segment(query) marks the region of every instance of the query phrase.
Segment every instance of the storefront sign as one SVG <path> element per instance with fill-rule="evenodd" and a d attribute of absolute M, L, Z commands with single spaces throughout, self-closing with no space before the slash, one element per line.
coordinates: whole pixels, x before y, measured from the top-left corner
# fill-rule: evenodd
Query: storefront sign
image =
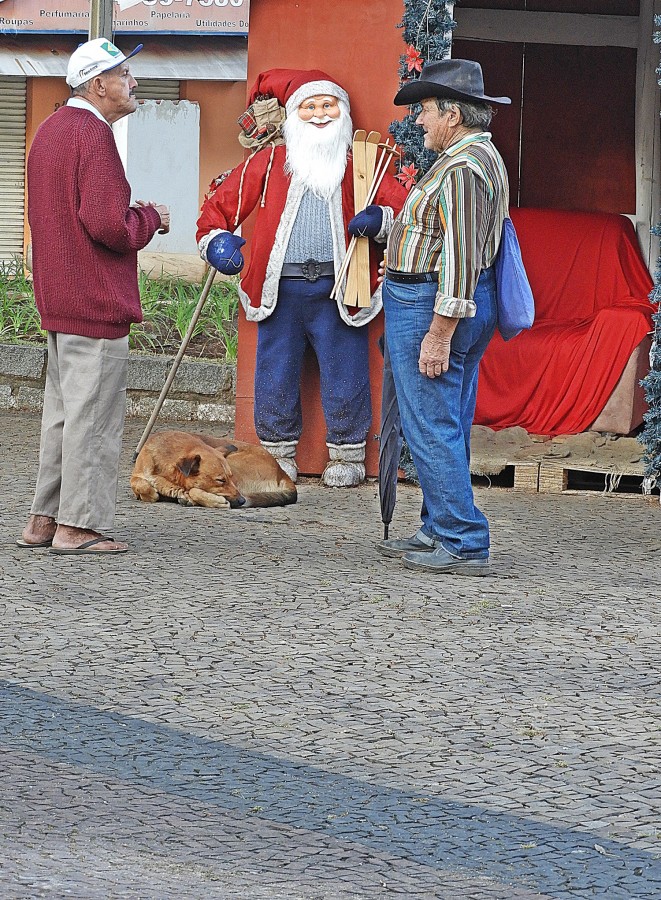
<path fill-rule="evenodd" d="M 138 0 L 131 5 L 114 0 L 114 28 L 116 33 L 128 33 L 244 35 L 248 34 L 249 6 L 250 0 Z M 0 33 L 16 34 L 25 33 L 88 33 L 90 0 L 0 0 Z"/>

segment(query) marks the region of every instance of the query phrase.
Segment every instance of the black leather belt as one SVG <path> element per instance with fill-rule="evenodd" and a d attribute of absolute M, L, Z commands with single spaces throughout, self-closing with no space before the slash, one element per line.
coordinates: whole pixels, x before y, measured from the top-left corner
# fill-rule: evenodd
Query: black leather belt
<path fill-rule="evenodd" d="M 438 273 L 434 272 L 422 273 L 409 273 L 393 270 L 386 268 L 386 277 L 391 281 L 397 283 L 409 283 L 413 284 L 432 283 L 438 280 Z"/>
<path fill-rule="evenodd" d="M 328 276 L 334 276 L 334 262 L 320 262 L 310 259 L 302 263 L 285 263 L 282 268 L 281 277 L 305 279 L 306 281 L 315 282 L 321 277 Z"/>

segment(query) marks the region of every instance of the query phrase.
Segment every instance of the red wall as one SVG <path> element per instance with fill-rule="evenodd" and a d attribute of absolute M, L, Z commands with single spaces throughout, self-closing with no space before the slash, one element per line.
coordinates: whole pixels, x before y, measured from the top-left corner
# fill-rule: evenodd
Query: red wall
<path fill-rule="evenodd" d="M 354 127 L 380 131 L 385 138 L 390 122 L 404 113 L 391 103 L 399 85 L 398 74 L 399 57 L 405 48 L 401 30 L 397 28 L 404 10 L 403 0 L 340 0 L 322 4 L 289 0 L 252 0 L 248 52 L 248 89 L 260 71 L 276 67 L 324 70 L 349 93 Z M 298 461 L 301 473 L 320 475 L 327 460 L 324 423 L 319 401 L 318 374 L 315 360 L 312 355 L 306 362 L 303 378 L 306 387 L 303 399 L 304 430 L 299 446 Z M 237 377 L 236 439 L 256 440 L 253 422 L 253 381 L 257 326 L 242 319 L 240 323 Z M 379 428 L 382 361 L 376 343 L 383 329 L 381 315 L 370 326 L 370 360 L 373 408 L 373 421 L 367 444 L 368 474 L 377 474 L 378 444 L 374 437 Z"/>
<path fill-rule="evenodd" d="M 635 120 L 636 51 L 630 48 L 563 46 L 505 43 L 454 39 L 453 57 L 477 60 L 482 65 L 487 93 L 511 96 L 513 105 L 499 107 L 491 129 L 508 169 L 512 205 L 575 210 L 634 214 L 636 209 Z"/>
<path fill-rule="evenodd" d="M 222 172 L 239 164 L 243 157 L 243 151 L 237 139 L 237 131 L 227 125 L 234 122 L 245 109 L 245 84 L 241 82 L 210 82 L 189 80 L 181 82 L 180 99 L 198 103 L 200 108 L 200 192 L 199 197 L 200 207 L 212 180 Z"/>

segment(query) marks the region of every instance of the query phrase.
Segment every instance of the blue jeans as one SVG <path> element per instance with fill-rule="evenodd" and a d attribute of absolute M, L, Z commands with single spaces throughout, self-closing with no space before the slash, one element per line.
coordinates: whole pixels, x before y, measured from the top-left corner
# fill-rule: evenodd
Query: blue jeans
<path fill-rule="evenodd" d="M 274 442 L 299 440 L 302 429 L 300 383 L 304 355 L 308 344 L 313 347 L 319 366 L 321 401 L 327 428 L 327 442 L 338 445 L 357 444 L 365 441 L 371 422 L 372 414 L 370 394 L 367 327 L 352 327 L 341 320 L 335 301 L 328 298 L 334 282 L 332 275 L 310 283 L 302 279 L 285 278 L 280 281 L 277 305 L 271 316 L 259 323 L 255 376 L 255 429 L 260 440 Z"/>
<path fill-rule="evenodd" d="M 386 336 L 401 417 L 402 430 L 409 446 L 423 492 L 422 531 L 455 557 L 470 559 L 487 558 L 489 554 L 489 527 L 485 515 L 475 506 L 470 476 L 470 431 L 475 410 L 479 362 L 496 328 L 495 276 L 491 267 L 481 273 L 474 297 L 477 307 L 476 317 L 460 320 L 453 335 L 448 372 L 432 380 L 419 372 L 418 363 L 421 343 L 432 321 L 437 284 L 400 284 L 385 280 L 383 287 Z"/>

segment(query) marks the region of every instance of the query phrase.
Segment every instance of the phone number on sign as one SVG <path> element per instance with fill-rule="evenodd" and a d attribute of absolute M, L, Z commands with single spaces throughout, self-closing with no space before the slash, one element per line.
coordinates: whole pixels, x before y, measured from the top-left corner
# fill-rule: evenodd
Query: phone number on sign
<path fill-rule="evenodd" d="M 243 6 L 245 0 L 194 0 L 200 7 L 209 7 L 213 6 L 220 7 L 225 7 L 229 6 L 237 8 Z M 188 7 L 193 6 L 193 0 L 142 0 L 143 4 L 149 7 L 157 5 L 168 6 L 174 3 L 178 2 Z"/>

